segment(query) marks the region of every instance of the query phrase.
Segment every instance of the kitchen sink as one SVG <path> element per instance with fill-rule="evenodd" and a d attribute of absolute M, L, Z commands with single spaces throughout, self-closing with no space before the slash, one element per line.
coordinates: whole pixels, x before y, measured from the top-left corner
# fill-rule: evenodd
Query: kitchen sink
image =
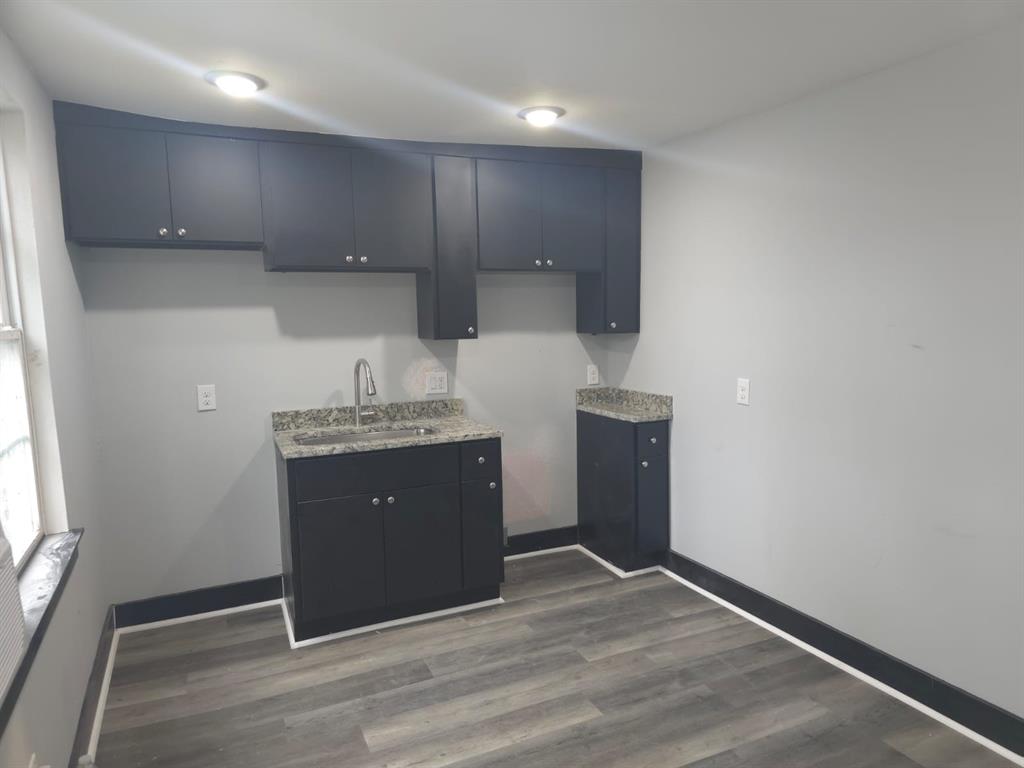
<path fill-rule="evenodd" d="M 329 445 L 371 441 L 385 440 L 434 434 L 437 430 L 427 427 L 418 428 L 386 429 L 357 432 L 333 433 L 296 437 L 294 443 L 305 446 Z"/>

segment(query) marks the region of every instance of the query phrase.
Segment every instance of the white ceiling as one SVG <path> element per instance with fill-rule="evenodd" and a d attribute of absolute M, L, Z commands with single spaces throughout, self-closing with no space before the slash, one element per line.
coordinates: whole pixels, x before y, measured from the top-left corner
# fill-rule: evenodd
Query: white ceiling
<path fill-rule="evenodd" d="M 553 0 L 547 2 L 475 0 L 380 0 L 376 2 L 241 0 L 4 0 L 0 5 L 0 25 L 15 42 L 54 98 L 180 119 L 240 125 L 311 130 L 391 138 L 560 145 L 648 147 L 949 44 L 1024 14 L 1024 0 Z M 250 102 L 229 99 L 201 79 L 208 69 L 240 69 L 267 79 L 269 89 Z M 522 106 L 551 103 L 569 110 L 557 127 L 538 132 L 514 116 Z"/>

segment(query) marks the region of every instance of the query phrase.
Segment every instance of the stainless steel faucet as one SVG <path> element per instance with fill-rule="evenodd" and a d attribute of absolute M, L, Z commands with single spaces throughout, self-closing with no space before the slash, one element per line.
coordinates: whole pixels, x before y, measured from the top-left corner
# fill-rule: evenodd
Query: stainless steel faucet
<path fill-rule="evenodd" d="M 361 366 L 365 369 L 366 389 L 367 396 L 371 397 L 376 395 L 376 389 L 370 365 L 366 359 L 361 358 L 356 361 L 353 375 L 355 404 L 354 408 L 355 412 L 355 426 L 361 426 L 363 416 L 371 416 L 375 415 L 372 410 L 363 415 L 362 410 L 360 377 L 359 376 Z"/>

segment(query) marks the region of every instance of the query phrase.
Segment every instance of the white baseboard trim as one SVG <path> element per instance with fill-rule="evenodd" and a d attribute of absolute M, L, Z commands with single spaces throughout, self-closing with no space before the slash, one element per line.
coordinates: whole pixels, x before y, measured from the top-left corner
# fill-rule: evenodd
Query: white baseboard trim
<path fill-rule="evenodd" d="M 226 615 L 251 611 L 280 604 L 282 599 L 278 598 L 272 600 L 248 604 L 180 617 L 124 627 L 115 631 L 120 634 L 127 634 L 213 618 Z"/>
<path fill-rule="evenodd" d="M 497 598 L 392 620 L 350 629 L 299 641 L 295 640 L 294 629 L 285 604 L 281 600 L 281 606 L 288 636 L 289 643 L 292 650 L 377 631 L 389 628 L 412 624 L 498 605 L 505 603 L 502 597 Z"/>
<path fill-rule="evenodd" d="M 112 638 L 97 704 L 97 708 L 92 725 L 86 754 L 78 758 L 79 765 L 88 766 L 94 764 L 96 756 L 102 723 L 106 707 L 120 635 L 119 631 L 115 628 Z"/>
<path fill-rule="evenodd" d="M 580 546 L 576 544 L 562 546 L 512 555 L 503 557 L 505 561 L 514 561 L 552 553 L 579 550 Z"/>

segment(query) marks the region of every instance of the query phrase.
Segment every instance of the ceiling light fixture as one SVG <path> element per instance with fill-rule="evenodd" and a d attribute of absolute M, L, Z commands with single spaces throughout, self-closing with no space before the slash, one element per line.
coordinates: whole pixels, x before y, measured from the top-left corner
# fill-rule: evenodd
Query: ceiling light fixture
<path fill-rule="evenodd" d="M 533 127 L 542 128 L 551 126 L 558 119 L 566 114 L 566 110 L 560 107 L 554 106 L 535 106 L 522 109 L 517 114 L 518 117 L 525 120 Z"/>
<path fill-rule="evenodd" d="M 234 97 L 243 98 L 252 96 L 258 91 L 267 86 L 265 81 L 253 75 L 241 72 L 227 71 L 210 71 L 205 76 L 206 81 L 216 86 L 225 93 Z"/>

